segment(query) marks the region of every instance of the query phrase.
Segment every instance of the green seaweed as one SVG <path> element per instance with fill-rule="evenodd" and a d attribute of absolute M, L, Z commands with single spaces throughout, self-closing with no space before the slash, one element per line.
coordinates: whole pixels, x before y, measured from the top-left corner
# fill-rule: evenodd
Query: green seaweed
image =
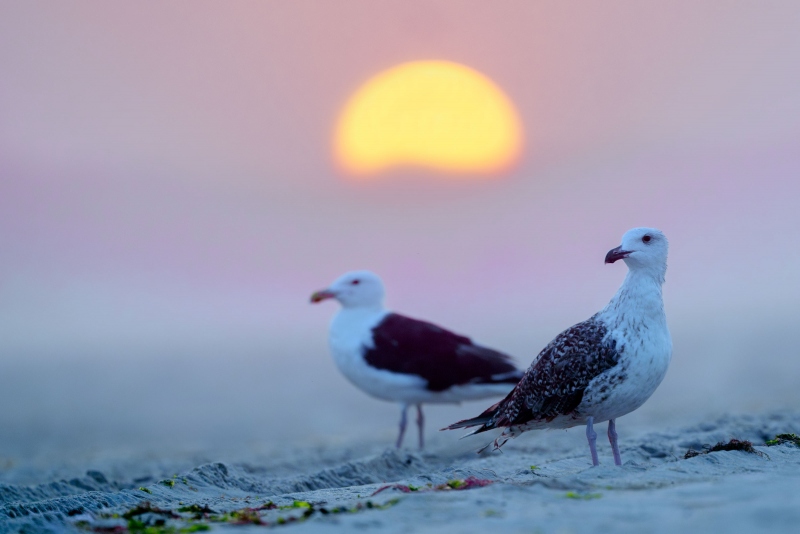
<path fill-rule="evenodd" d="M 461 480 L 459 479 L 454 479 L 449 481 L 444 484 L 440 484 L 434 487 L 434 490 L 446 490 L 450 489 L 455 490 L 465 490 L 479 487 L 483 487 L 492 484 L 493 480 L 483 479 L 478 479 L 477 477 L 471 476 L 466 479 Z"/>
<path fill-rule="evenodd" d="M 143 492 L 150 494 L 152 494 L 152 491 L 149 489 L 145 487 L 139 487 L 138 489 Z"/>
<path fill-rule="evenodd" d="M 136 519 L 128 520 L 127 531 L 138 534 L 190 534 L 195 532 L 208 531 L 212 528 L 205 524 L 195 524 L 184 527 L 179 527 L 172 525 L 160 524 L 148 525 Z"/>
<path fill-rule="evenodd" d="M 374 496 L 384 491 L 391 489 L 402 491 L 404 493 L 434 491 L 463 490 L 486 486 L 493 483 L 493 480 L 481 479 L 471 476 L 465 479 L 452 479 L 444 483 L 433 486 L 429 483 L 426 487 L 422 487 L 400 484 L 394 484 L 382 486 L 370 495 Z"/>
<path fill-rule="evenodd" d="M 132 532 L 147 534 L 173 534 L 178 530 L 173 526 L 167 526 L 164 524 L 149 525 L 138 519 L 134 518 L 128 520 L 127 529 Z"/>
<path fill-rule="evenodd" d="M 583 493 L 572 491 L 570 491 L 565 494 L 565 497 L 569 499 L 584 500 L 589 500 L 598 499 L 602 497 L 602 493 Z"/>
<path fill-rule="evenodd" d="M 299 508 L 304 509 L 308 509 L 313 507 L 309 502 L 296 500 L 290 505 L 286 505 L 278 507 L 280 510 L 297 509 Z M 272 504 L 271 500 L 268 504 Z M 266 509 L 272 509 L 270 508 L 263 508 Z"/>
<path fill-rule="evenodd" d="M 167 479 L 160 481 L 161 484 L 166 486 L 172 488 L 175 486 L 175 480 L 173 479 Z"/>
<path fill-rule="evenodd" d="M 783 444 L 790 443 L 800 447 L 800 436 L 793 433 L 783 433 L 775 436 L 775 438 L 771 440 L 767 440 L 765 444 L 768 446 L 782 445 Z"/>
<path fill-rule="evenodd" d="M 228 514 L 225 514 L 229 516 L 228 522 L 236 524 L 249 524 L 262 525 L 266 524 L 261 518 L 258 510 L 251 508 L 244 508 L 242 509 L 233 511 Z"/>

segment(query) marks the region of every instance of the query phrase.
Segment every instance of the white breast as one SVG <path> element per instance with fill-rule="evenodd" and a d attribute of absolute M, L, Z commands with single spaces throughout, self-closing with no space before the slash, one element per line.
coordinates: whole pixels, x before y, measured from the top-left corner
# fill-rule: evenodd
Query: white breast
<path fill-rule="evenodd" d="M 610 328 L 606 341 L 616 341 L 616 347 L 622 348 L 619 364 L 594 379 L 585 390 L 583 399 L 577 411 L 584 416 L 593 416 L 597 422 L 620 417 L 635 410 L 647 401 L 665 377 L 672 355 L 672 341 L 666 322 L 661 295 L 660 286 L 643 285 L 623 288 L 608 307 L 597 316 Z"/>
<path fill-rule="evenodd" d="M 343 309 L 333 319 L 329 333 L 329 344 L 334 361 L 341 372 L 350 382 L 371 396 L 384 400 L 413 403 L 426 401 L 426 381 L 419 376 L 399 374 L 377 369 L 368 365 L 364 359 L 364 348 L 373 348 L 372 329 L 381 322 L 389 312 L 384 310 Z"/>

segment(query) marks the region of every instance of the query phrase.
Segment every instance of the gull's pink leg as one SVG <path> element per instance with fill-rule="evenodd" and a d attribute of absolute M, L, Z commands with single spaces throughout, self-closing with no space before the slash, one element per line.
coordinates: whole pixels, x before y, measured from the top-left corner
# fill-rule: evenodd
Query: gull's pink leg
<path fill-rule="evenodd" d="M 593 428 L 593 417 L 588 417 L 587 420 L 586 433 L 592 458 L 593 466 L 599 465 L 599 461 L 596 448 L 596 441 L 597 435 Z"/>
<path fill-rule="evenodd" d="M 408 405 L 403 403 L 402 408 L 401 417 L 399 427 L 399 434 L 396 445 L 397 448 L 400 448 L 402 444 L 406 428 L 407 422 L 407 413 Z"/>
<path fill-rule="evenodd" d="M 419 440 L 419 448 L 422 449 L 424 448 L 424 436 L 423 438 L 424 430 L 424 417 L 421 404 L 417 404 L 417 419 L 416 421 L 418 426 Z"/>
<path fill-rule="evenodd" d="M 619 451 L 618 442 L 617 440 L 618 436 L 615 427 L 615 422 L 613 418 L 608 421 L 608 435 L 609 441 L 611 445 L 613 453 L 615 465 L 621 466 L 621 456 Z"/>

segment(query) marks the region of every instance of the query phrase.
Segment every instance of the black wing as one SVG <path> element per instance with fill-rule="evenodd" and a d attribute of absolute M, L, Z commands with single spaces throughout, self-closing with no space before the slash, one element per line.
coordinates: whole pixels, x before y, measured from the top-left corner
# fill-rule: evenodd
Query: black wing
<path fill-rule="evenodd" d="M 559 416 L 572 414 L 582 401 L 585 389 L 594 378 L 617 365 L 622 351 L 613 340 L 604 340 L 607 333 L 606 325 L 594 318 L 575 325 L 561 333 L 543 349 L 531 365 L 518 385 L 504 400 L 494 405 L 477 417 L 456 423 L 447 428 L 460 428 L 484 424 L 477 432 L 534 421 L 550 421 Z"/>
<path fill-rule="evenodd" d="M 427 381 L 429 391 L 443 391 L 453 386 L 471 383 L 517 383 L 522 376 L 508 355 L 475 344 L 467 337 L 456 334 L 434 324 L 391 313 L 372 330 L 374 347 L 365 349 L 364 358 L 367 363 L 376 368 L 404 374 L 418 375 Z"/>

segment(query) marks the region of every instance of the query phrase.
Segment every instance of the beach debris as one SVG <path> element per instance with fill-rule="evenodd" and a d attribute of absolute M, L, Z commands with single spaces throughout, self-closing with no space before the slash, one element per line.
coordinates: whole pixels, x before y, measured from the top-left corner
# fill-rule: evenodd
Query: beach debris
<path fill-rule="evenodd" d="M 579 500 L 589 500 L 598 499 L 602 497 L 602 493 L 589 493 L 570 491 L 565 494 L 565 498 Z"/>
<path fill-rule="evenodd" d="M 370 495 L 374 496 L 386 490 L 392 489 L 401 491 L 404 493 L 409 493 L 418 491 L 426 488 L 422 488 L 415 486 L 411 485 L 395 484 L 390 485 L 386 485 L 381 487 Z M 428 485 L 429 490 L 432 486 Z"/>
<path fill-rule="evenodd" d="M 483 487 L 491 484 L 495 481 L 487 479 L 481 479 L 471 476 L 465 479 L 453 479 L 441 484 L 434 486 L 430 483 L 424 487 L 419 487 L 411 485 L 395 484 L 382 486 L 370 496 L 374 496 L 384 491 L 392 489 L 401 491 L 405 493 L 435 491 L 460 490 L 472 489 L 478 487 Z"/>
<path fill-rule="evenodd" d="M 215 521 L 227 522 L 233 524 L 246 525 L 244 524 L 264 525 L 268 524 L 261 519 L 258 509 L 247 507 L 224 514 L 218 518 L 211 518 Z"/>
<path fill-rule="evenodd" d="M 181 516 L 168 509 L 162 509 L 152 505 L 149 501 L 145 501 L 121 515 L 121 517 L 125 519 L 129 519 L 146 514 L 151 514 L 164 516 L 172 518 L 180 518 Z"/>
<path fill-rule="evenodd" d="M 776 435 L 774 439 L 770 440 L 767 440 L 765 444 L 768 446 L 783 445 L 781 444 L 791 443 L 799 447 L 800 447 L 800 436 L 793 433 L 784 433 Z"/>
<path fill-rule="evenodd" d="M 189 513 L 193 514 L 193 519 L 199 520 L 204 518 L 210 515 L 217 515 L 217 512 L 209 508 L 207 504 L 201 506 L 197 504 L 192 504 L 178 508 L 177 511 L 181 513 Z"/>
<path fill-rule="evenodd" d="M 325 515 L 348 513 L 356 513 L 366 510 L 381 510 L 389 508 L 397 504 L 400 499 L 396 498 L 382 503 L 376 503 L 372 501 L 359 502 L 352 506 L 325 507 L 304 501 L 294 501 L 291 505 L 277 506 L 271 501 L 257 508 L 246 508 L 226 513 L 219 516 L 212 516 L 208 519 L 213 522 L 226 522 L 232 524 L 255 524 L 265 526 L 285 525 L 306 520 L 316 514 Z M 272 521 L 265 521 L 259 512 L 265 510 L 275 510 L 303 510 L 302 514 L 281 516 Z"/>
<path fill-rule="evenodd" d="M 752 442 L 745 440 L 732 439 L 727 442 L 719 442 L 715 445 L 711 447 L 706 447 L 701 451 L 697 451 L 693 449 L 689 449 L 685 454 L 684 459 L 689 459 L 698 456 L 720 451 L 741 451 L 758 455 L 762 457 L 766 456 L 763 452 L 757 451 L 753 446 Z"/>
<path fill-rule="evenodd" d="M 123 533 L 128 532 L 127 527 L 120 525 L 116 525 L 114 526 L 95 526 L 90 528 L 91 531 L 96 533 L 103 534 L 110 534 Z M 84 522 L 80 522 L 75 525 L 80 528 L 87 528 L 88 524 Z"/>
<path fill-rule="evenodd" d="M 147 534 L 183 534 L 211 530 L 211 524 L 224 523 L 231 525 L 253 525 L 271 527 L 301 522 L 317 514 L 325 516 L 333 514 L 356 513 L 367 510 L 384 510 L 396 505 L 401 499 L 395 498 L 382 503 L 369 500 L 347 505 L 328 507 L 306 501 L 296 500 L 290 504 L 279 506 L 270 500 L 257 507 L 247 507 L 223 513 L 217 512 L 209 508 L 207 504 L 192 504 L 183 506 L 175 510 L 159 508 L 146 501 L 122 514 L 99 514 L 101 522 L 83 521 L 75 523 L 76 527 L 96 533 L 107 534 L 122 534 L 126 533 Z M 299 514 L 289 514 L 281 515 L 276 518 L 266 517 L 261 513 L 274 510 L 285 511 L 303 511 Z"/>
<path fill-rule="evenodd" d="M 485 479 L 481 479 L 471 476 L 463 480 L 454 479 L 456 480 L 451 480 L 444 484 L 441 484 L 435 487 L 436 490 L 444 490 L 448 489 L 459 490 L 464 490 L 487 486 L 493 483 L 493 480 Z"/>

